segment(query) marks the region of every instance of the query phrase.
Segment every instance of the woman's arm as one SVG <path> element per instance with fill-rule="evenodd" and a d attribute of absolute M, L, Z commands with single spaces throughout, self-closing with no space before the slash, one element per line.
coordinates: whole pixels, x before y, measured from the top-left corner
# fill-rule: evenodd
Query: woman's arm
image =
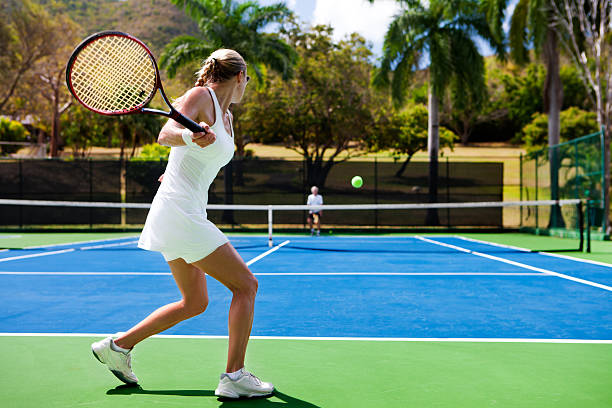
<path fill-rule="evenodd" d="M 199 124 L 207 131 L 199 133 L 189 133 L 193 142 L 201 147 L 205 147 L 213 143 L 217 139 L 214 131 L 210 130 L 208 123 L 213 123 L 214 119 L 214 106 L 208 90 L 202 87 L 195 87 L 185 93 L 177 102 L 176 109 L 187 117 L 195 121 L 200 121 Z M 161 130 L 158 139 L 159 144 L 167 146 L 182 146 L 186 145 L 183 134 L 186 129 L 176 121 L 169 119 Z"/>

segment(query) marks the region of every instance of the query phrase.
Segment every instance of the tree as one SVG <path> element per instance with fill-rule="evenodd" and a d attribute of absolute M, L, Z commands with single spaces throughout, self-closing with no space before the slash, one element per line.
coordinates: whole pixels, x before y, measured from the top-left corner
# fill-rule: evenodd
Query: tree
<path fill-rule="evenodd" d="M 61 144 L 60 135 L 60 116 L 69 108 L 73 101 L 65 85 L 65 70 L 66 62 L 78 40 L 80 28 L 66 16 L 56 16 L 54 20 L 57 31 L 46 40 L 54 45 L 54 53 L 40 59 L 34 66 L 32 72 L 28 76 L 33 88 L 37 89 L 40 96 L 45 100 L 47 105 L 46 114 L 40 115 L 51 124 L 50 145 L 50 157 L 57 157 L 59 153 L 59 148 Z"/>
<path fill-rule="evenodd" d="M 401 177 L 407 166 L 414 154 L 427 148 L 428 134 L 428 112 L 426 106 L 421 104 L 417 104 L 408 107 L 399 112 L 393 109 L 389 112 L 384 114 L 378 122 L 376 129 L 379 134 L 378 138 L 373 141 L 376 143 L 373 150 L 379 150 L 388 149 L 393 152 L 394 158 L 399 159 L 403 155 L 407 156 L 394 176 Z M 453 147 L 457 136 L 442 126 L 440 132 L 440 143 L 441 147 Z"/>
<path fill-rule="evenodd" d="M 41 59 L 51 55 L 56 51 L 56 42 L 49 39 L 59 36 L 62 30 L 42 7 L 37 5 L 29 0 L 10 0 L 2 6 L 3 15 L 9 18 L 0 22 L 0 69 L 2 67 L 3 79 L 0 83 L 0 112 L 11 115 L 19 109 L 15 104 L 15 95 L 19 90 L 27 73 L 31 71 L 34 65 Z"/>
<path fill-rule="evenodd" d="M 167 45 L 160 59 L 160 66 L 165 69 L 170 77 L 174 76 L 177 68 L 205 58 L 218 48 L 229 47 L 239 52 L 253 70 L 260 80 L 266 66 L 282 74 L 284 79 L 289 78 L 296 60 L 296 53 L 277 35 L 263 31 L 272 23 L 280 23 L 292 13 L 283 3 L 266 6 L 261 6 L 255 1 L 240 2 L 233 0 L 170 0 L 174 4 L 185 9 L 186 13 L 197 23 L 200 31 L 200 37 L 183 35 L 175 38 Z"/>
<path fill-rule="evenodd" d="M 362 37 L 354 34 L 339 42 L 334 42 L 332 38 L 333 29 L 329 26 L 316 26 L 305 32 L 301 27 L 295 26 L 286 33 L 288 42 L 294 46 L 300 56 L 293 78 L 287 82 L 276 76 L 270 76 L 266 85 L 260 89 L 251 89 L 255 94 L 245 108 L 241 127 L 255 140 L 271 142 L 278 141 L 304 157 L 307 182 L 311 185 L 324 186 L 327 176 L 334 165 L 364 153 L 368 146 L 368 140 L 376 135 L 376 113 L 382 104 L 382 98 L 377 97 L 370 86 L 371 66 L 369 59 L 371 53 Z"/>
<path fill-rule="evenodd" d="M 612 4 L 606 0 L 564 0 L 561 2 L 552 4 L 552 20 L 551 29 L 555 30 L 561 41 L 562 46 L 570 56 L 584 83 L 589 92 L 589 97 L 596 110 L 598 124 L 605 129 L 604 158 L 604 185 L 605 199 L 603 205 L 605 220 L 605 234 L 609 236 L 612 231 L 610 220 L 610 144 L 612 128 Z"/>
<path fill-rule="evenodd" d="M 484 70 L 484 61 L 478 50 L 473 36 L 479 36 L 496 49 L 499 55 L 504 55 L 503 44 L 491 31 L 484 14 L 476 1 L 462 0 L 451 1 L 443 0 L 430 0 L 427 6 L 416 0 L 397 0 L 405 6 L 404 11 L 392 21 L 385 36 L 381 65 L 374 79 L 375 83 L 380 86 L 391 85 L 393 98 L 399 104 L 403 103 L 408 82 L 419 66 L 425 54 L 429 55 L 429 86 L 428 109 L 429 113 L 428 134 L 428 150 L 430 159 L 429 178 L 429 202 L 437 202 L 437 192 L 439 140 L 439 107 L 444 95 L 448 90 L 452 90 L 460 106 L 467 106 L 468 102 L 482 99 L 485 91 Z M 427 217 L 427 224 L 433 225 L 439 224 L 436 210 L 430 210 Z"/>
<path fill-rule="evenodd" d="M 67 146 L 71 148 L 73 156 L 78 157 L 86 157 L 90 148 L 95 145 L 103 145 L 106 128 L 110 125 L 109 118 L 97 115 L 78 104 L 74 104 L 62 115 L 61 120 L 62 137 Z"/>
<path fill-rule="evenodd" d="M 543 101 L 544 112 L 548 113 L 548 139 L 549 147 L 560 143 L 560 114 L 563 103 L 563 89 L 561 81 L 559 51 L 558 43 L 559 39 L 558 35 L 551 25 L 553 17 L 552 7 L 558 0 L 519 0 L 512 15 L 509 35 L 510 55 L 513 60 L 520 64 L 524 64 L 530 60 L 529 49 L 533 47 L 536 55 L 543 61 L 546 67 L 546 76 L 544 84 Z M 503 17 L 507 6 L 508 0 L 485 0 L 484 3 L 493 31 L 501 35 Z M 555 200 L 559 198 L 558 183 L 558 149 L 549 149 L 550 161 L 551 199 Z M 560 213 L 560 208 L 556 205 L 551 212 L 550 219 L 562 222 L 563 218 Z"/>

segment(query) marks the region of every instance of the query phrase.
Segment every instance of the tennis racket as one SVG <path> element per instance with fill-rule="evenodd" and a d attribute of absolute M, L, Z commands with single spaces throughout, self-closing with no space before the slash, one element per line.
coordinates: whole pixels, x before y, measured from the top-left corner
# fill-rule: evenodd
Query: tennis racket
<path fill-rule="evenodd" d="M 158 114 L 173 119 L 194 133 L 205 132 L 202 127 L 176 110 L 168 100 L 163 89 L 156 61 L 152 53 L 143 42 L 128 34 L 116 31 L 104 31 L 91 35 L 79 44 L 73 52 L 68 62 L 66 72 L 66 80 L 69 91 L 84 107 L 96 113 L 104 115 L 122 115 L 135 113 Z M 144 108 L 155 95 L 158 89 L 170 111 Z"/>

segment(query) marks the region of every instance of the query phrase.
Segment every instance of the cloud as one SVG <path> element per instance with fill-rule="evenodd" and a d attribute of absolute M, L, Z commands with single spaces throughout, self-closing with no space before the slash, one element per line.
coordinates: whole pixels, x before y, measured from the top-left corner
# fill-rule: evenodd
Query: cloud
<path fill-rule="evenodd" d="M 334 29 L 334 35 L 335 39 L 340 39 L 353 32 L 357 32 L 373 43 L 373 50 L 375 54 L 380 55 L 382 51 L 382 44 L 389 25 L 395 15 L 400 11 L 400 7 L 397 1 L 393 0 L 377 0 L 372 4 L 365 0 L 317 0 L 313 14 L 312 24 L 330 24 Z"/>

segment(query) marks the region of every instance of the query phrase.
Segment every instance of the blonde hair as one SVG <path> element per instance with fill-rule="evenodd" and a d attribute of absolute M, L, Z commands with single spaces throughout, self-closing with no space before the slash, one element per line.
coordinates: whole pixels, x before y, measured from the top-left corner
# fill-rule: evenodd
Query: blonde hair
<path fill-rule="evenodd" d="M 219 82 L 223 82 L 230 79 L 239 73 L 246 71 L 247 66 L 245 61 L 239 53 L 230 49 L 218 49 L 211 54 L 204 62 L 202 67 L 196 74 L 198 78 L 194 86 L 204 86 L 207 84 Z"/>

